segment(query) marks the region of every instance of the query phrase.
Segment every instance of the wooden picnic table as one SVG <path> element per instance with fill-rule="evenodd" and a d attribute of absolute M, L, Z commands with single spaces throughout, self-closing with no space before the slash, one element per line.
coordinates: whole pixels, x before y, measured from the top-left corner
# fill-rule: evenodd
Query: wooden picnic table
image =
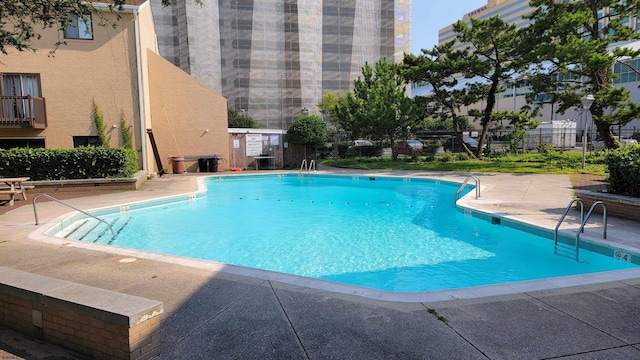
<path fill-rule="evenodd" d="M 9 195 L 9 201 L 8 203 L 10 207 L 14 204 L 15 194 L 22 194 L 24 200 L 27 200 L 26 190 L 34 187 L 32 186 L 26 186 L 22 183 L 31 179 L 28 177 L 17 177 L 15 178 L 0 178 L 0 183 L 4 183 L 5 187 L 0 188 L 0 194 L 5 195 Z"/>

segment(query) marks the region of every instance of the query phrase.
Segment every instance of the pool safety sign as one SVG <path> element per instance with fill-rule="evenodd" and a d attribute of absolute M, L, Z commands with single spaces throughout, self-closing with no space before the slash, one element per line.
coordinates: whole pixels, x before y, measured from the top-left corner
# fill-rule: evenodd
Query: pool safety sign
<path fill-rule="evenodd" d="M 246 156 L 260 156 L 262 153 L 262 134 L 246 134 Z"/>

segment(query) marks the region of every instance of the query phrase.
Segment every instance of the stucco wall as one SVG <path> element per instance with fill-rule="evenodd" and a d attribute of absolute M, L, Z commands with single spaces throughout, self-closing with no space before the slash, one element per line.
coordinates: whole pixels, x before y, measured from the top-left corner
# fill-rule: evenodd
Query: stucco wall
<path fill-rule="evenodd" d="M 79 40 L 69 39 L 51 55 L 55 42 L 59 40 L 56 31 L 42 31 L 43 37 L 32 44 L 39 50 L 35 52 L 25 51 L 21 53 L 9 48 L 9 56 L 3 56 L 0 65 L 0 72 L 21 73 L 40 73 L 42 94 L 45 99 L 48 125 L 45 130 L 23 129 L 0 129 L 0 137 L 45 137 L 46 148 L 73 148 L 73 136 L 96 136 L 97 132 L 92 116 L 92 101 L 95 100 L 104 118 L 107 132 L 113 146 L 119 146 L 121 142 L 119 129 L 111 126 L 118 125 L 121 111 L 130 124 L 138 120 L 137 103 L 137 86 L 133 14 L 122 14 L 121 20 L 116 20 L 115 14 L 103 13 L 107 20 L 118 23 L 116 27 L 98 25 L 99 20 L 94 16 L 94 40 Z M 136 141 L 136 148 L 140 147 L 139 141 Z"/>
<path fill-rule="evenodd" d="M 225 159 L 219 166 L 219 171 L 225 170 L 228 166 L 229 152 L 227 128 L 227 103 L 226 99 L 158 55 L 148 50 L 149 83 L 150 89 L 152 128 L 164 169 L 171 171 L 171 157 L 175 156 L 220 155 Z M 197 161 L 186 162 L 188 172 L 196 172 L 197 167 Z"/>

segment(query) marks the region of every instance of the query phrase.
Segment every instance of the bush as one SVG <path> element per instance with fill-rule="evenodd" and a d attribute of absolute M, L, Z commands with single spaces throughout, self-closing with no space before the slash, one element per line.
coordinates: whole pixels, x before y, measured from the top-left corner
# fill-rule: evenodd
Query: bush
<path fill-rule="evenodd" d="M 441 155 L 436 157 L 440 162 L 454 162 L 456 159 L 456 155 L 448 151 Z"/>
<path fill-rule="evenodd" d="M 621 195 L 635 197 L 640 197 L 640 145 L 624 146 L 618 149 L 607 151 L 605 158 L 605 162 L 608 168 L 609 174 L 607 191 L 611 193 Z"/>
<path fill-rule="evenodd" d="M 429 155 L 433 156 L 442 145 L 440 140 L 437 140 L 430 139 L 426 140 L 421 140 L 423 144 L 423 154 L 429 156 Z"/>
<path fill-rule="evenodd" d="M 84 179 L 97 178 L 125 178 L 133 176 L 138 168 L 137 154 L 134 150 L 121 148 L 91 147 L 80 147 L 72 149 L 49 149 L 39 148 L 35 149 L 17 148 L 6 150 L 0 149 L 0 177 L 21 177 L 26 176 L 35 181 L 42 180 Z"/>
<path fill-rule="evenodd" d="M 375 145 L 367 145 L 365 146 L 354 146 L 348 148 L 346 156 L 349 157 L 368 157 L 381 156 L 381 148 Z"/>

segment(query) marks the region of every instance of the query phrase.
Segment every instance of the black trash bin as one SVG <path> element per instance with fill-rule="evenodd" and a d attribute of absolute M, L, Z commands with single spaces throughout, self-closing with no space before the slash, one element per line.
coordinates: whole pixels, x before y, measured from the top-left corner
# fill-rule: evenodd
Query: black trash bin
<path fill-rule="evenodd" d="M 208 160 L 208 164 L 209 172 L 217 172 L 218 170 L 219 157 L 215 157 L 213 158 L 209 158 Z"/>
<path fill-rule="evenodd" d="M 206 172 L 208 172 L 208 159 L 203 158 L 199 158 L 198 161 L 199 170 L 201 173 Z"/>

